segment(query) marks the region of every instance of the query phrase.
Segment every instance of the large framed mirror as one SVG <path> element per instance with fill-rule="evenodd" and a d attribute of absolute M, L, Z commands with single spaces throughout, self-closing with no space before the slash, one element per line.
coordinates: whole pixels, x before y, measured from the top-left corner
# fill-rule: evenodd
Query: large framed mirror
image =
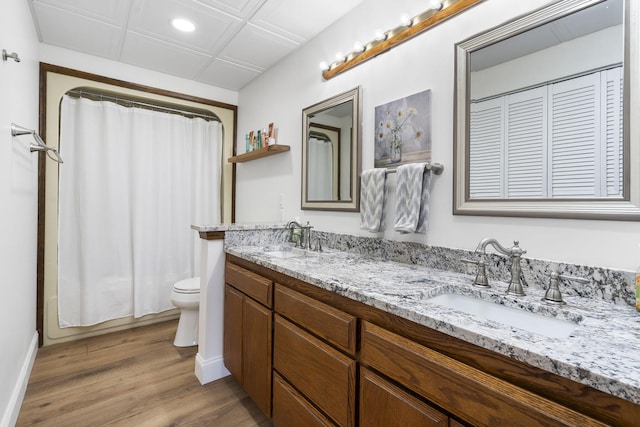
<path fill-rule="evenodd" d="M 628 0 L 562 0 L 455 45 L 456 58 L 454 150 L 454 214 L 628 220 L 640 220 L 640 128 L 637 120 L 629 120 L 638 112 L 640 57 L 638 53 L 640 3 Z"/>
<path fill-rule="evenodd" d="M 360 128 L 361 118 L 361 87 L 350 90 L 303 109 L 302 162 L 302 209 L 313 210 L 359 211 L 359 177 L 361 170 L 361 158 L 360 154 L 361 140 Z"/>

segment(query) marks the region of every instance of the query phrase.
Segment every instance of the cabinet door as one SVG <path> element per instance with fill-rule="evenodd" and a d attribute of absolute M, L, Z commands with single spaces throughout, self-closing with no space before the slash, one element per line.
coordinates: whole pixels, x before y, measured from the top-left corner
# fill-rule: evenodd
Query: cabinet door
<path fill-rule="evenodd" d="M 228 284 L 225 287 L 224 316 L 224 326 L 223 351 L 224 363 L 226 367 L 237 381 L 241 384 L 243 380 L 242 373 L 242 339 L 243 303 L 244 295 Z"/>
<path fill-rule="evenodd" d="M 448 427 L 448 417 L 442 413 L 365 368 L 361 368 L 360 385 L 360 427 L 402 427 L 409 426 Z"/>
<path fill-rule="evenodd" d="M 263 306 L 249 298 L 245 296 L 243 310 L 243 343 L 242 352 L 243 360 L 242 371 L 244 389 L 266 416 L 271 416 L 271 393 L 272 359 L 271 355 L 272 341 L 272 312 Z"/>

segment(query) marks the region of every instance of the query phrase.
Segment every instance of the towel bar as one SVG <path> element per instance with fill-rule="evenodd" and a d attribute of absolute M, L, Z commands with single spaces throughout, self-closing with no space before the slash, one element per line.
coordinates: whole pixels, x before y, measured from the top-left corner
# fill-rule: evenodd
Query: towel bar
<path fill-rule="evenodd" d="M 44 151 L 47 155 L 50 158 L 58 163 L 63 163 L 62 157 L 61 157 L 56 148 L 51 147 L 47 146 L 39 135 L 35 130 L 28 129 L 13 123 L 11 125 L 11 133 L 13 137 L 18 136 L 27 135 L 31 135 L 35 141 L 30 144 L 30 152 L 39 151 Z"/>
<path fill-rule="evenodd" d="M 426 170 L 430 170 L 436 175 L 440 175 L 443 173 L 444 167 L 442 164 L 438 163 L 426 163 L 425 168 Z M 387 169 L 386 173 L 395 173 L 397 169 Z"/>

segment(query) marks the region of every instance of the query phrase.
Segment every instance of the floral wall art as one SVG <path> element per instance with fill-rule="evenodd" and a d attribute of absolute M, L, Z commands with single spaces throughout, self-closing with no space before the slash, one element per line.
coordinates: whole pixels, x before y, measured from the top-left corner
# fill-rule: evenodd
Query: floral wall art
<path fill-rule="evenodd" d="M 431 90 L 426 90 L 421 92 L 375 107 L 375 120 L 376 126 L 374 164 L 376 168 L 394 168 L 402 164 L 431 161 Z"/>

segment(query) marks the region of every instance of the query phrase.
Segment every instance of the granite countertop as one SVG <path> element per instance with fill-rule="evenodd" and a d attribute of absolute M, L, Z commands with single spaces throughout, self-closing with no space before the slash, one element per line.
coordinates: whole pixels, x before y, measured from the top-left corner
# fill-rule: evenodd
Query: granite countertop
<path fill-rule="evenodd" d="M 236 246 L 226 246 L 226 252 L 298 279 L 455 337 L 635 403 L 640 405 L 640 317 L 632 307 L 619 306 L 602 301 L 579 297 L 565 297 L 566 306 L 549 306 L 542 303 L 543 291 L 529 288 L 525 297 L 506 295 L 507 283 L 495 281 L 491 283 L 492 287 L 486 290 L 471 286 L 473 276 L 414 265 L 382 260 L 368 256 L 332 250 L 322 252 L 302 251 L 300 257 L 278 258 L 264 253 L 280 247 Z M 566 338 L 552 338 L 451 309 L 429 301 L 428 298 L 447 292 L 468 295 L 524 310 L 577 323 L 575 330 Z"/>
<path fill-rule="evenodd" d="M 223 223 L 211 225 L 196 225 L 198 224 L 191 225 L 191 229 L 200 232 L 214 232 L 218 231 L 222 232 L 231 231 L 247 231 L 266 230 L 281 229 L 283 228 L 283 224 L 268 222 L 270 223 L 247 223 L 237 224 L 235 223 L 231 224 Z"/>

